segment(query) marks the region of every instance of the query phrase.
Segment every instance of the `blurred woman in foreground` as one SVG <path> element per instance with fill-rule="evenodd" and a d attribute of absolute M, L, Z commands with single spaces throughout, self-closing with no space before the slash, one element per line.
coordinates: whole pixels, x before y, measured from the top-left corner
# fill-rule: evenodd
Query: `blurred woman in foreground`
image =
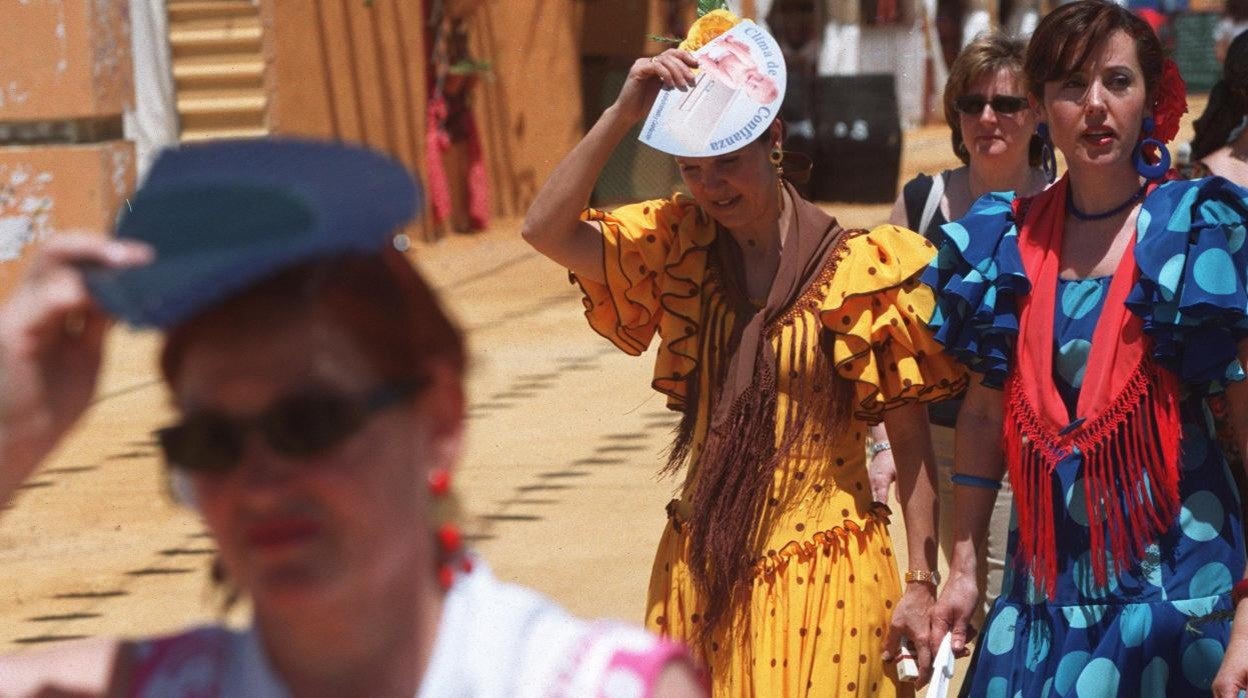
<path fill-rule="evenodd" d="M 120 695 L 596 696 L 623 684 L 634 696 L 700 694 L 682 649 L 629 628 L 577 621 L 533 593 L 497 582 L 482 562 L 465 550 L 449 513 L 449 477 L 459 458 L 463 431 L 465 352 L 462 337 L 411 265 L 391 244 L 392 233 L 416 212 L 416 188 L 400 165 L 363 150 L 308 142 L 239 142 L 186 147 L 162 155 L 121 220 L 116 241 L 65 237 L 48 240 L 27 278 L 0 315 L 0 375 L 6 390 L 0 422 L 0 497 L 7 498 L 85 409 L 94 389 L 107 313 L 166 333 L 160 368 L 182 418 L 157 433 L 172 476 L 184 481 L 217 546 L 229 583 L 252 602 L 254 626 L 240 633 L 217 625 L 140 641 L 98 640 L 0 659 L 0 693 L 11 696 L 54 689 Z"/>

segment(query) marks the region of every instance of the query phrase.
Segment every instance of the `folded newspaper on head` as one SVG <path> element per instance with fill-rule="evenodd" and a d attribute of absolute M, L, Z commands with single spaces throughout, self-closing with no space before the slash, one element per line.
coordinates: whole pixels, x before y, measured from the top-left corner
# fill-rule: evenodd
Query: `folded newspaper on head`
<path fill-rule="evenodd" d="M 690 157 L 709 157 L 732 152 L 756 140 L 780 113 L 787 83 L 785 63 L 779 47 L 773 37 L 751 21 L 746 19 L 692 54 L 699 60 L 695 86 L 685 90 L 666 88 L 661 90 L 643 126 L 640 139 L 645 144 L 672 155 Z"/>

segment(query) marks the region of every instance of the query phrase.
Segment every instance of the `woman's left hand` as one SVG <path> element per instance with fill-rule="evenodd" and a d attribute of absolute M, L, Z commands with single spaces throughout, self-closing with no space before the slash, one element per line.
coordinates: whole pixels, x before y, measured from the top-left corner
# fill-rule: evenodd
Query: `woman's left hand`
<path fill-rule="evenodd" d="M 1248 690 L 1248 604 L 1240 603 L 1237 610 L 1230 638 L 1219 671 L 1212 685 L 1212 691 L 1214 698 L 1239 698 L 1243 691 Z"/>
<path fill-rule="evenodd" d="M 930 612 L 936 601 L 935 587 L 930 583 L 913 582 L 906 585 L 903 595 L 893 611 L 892 619 L 883 646 L 883 659 L 886 664 L 892 664 L 894 659 L 899 654 L 901 637 L 906 637 L 912 647 L 919 674 L 915 683 L 919 686 L 925 685 L 930 679 L 932 667 L 932 654 L 930 646 Z"/>

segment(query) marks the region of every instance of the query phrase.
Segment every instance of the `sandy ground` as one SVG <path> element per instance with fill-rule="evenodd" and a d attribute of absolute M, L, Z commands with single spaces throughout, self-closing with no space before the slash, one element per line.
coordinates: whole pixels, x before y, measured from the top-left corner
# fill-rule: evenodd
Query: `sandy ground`
<path fill-rule="evenodd" d="M 518 237 L 519 220 L 503 220 L 484 234 L 454 237 L 418 248 L 416 258 L 468 332 L 472 349 L 471 404 L 468 451 L 456 484 L 466 510 L 466 528 L 498 575 L 544 591 L 576 613 L 640 621 L 654 546 L 664 522 L 663 509 L 677 483 L 654 477 L 675 420 L 649 386 L 652 356 L 635 359 L 622 354 L 584 326 L 579 296 L 564 272 L 526 247 Z M 73 638 L 105 634 L 144 635 L 217 619 L 221 615 L 206 572 L 215 549 L 194 514 L 172 502 L 149 433 L 171 418 L 166 392 L 155 375 L 156 335 L 118 330 L 111 335 L 100 394 L 83 422 L 0 514 L 0 649 L 15 650 Z M 906 133 L 902 178 L 955 165 L 945 128 L 930 127 Z M 848 227 L 869 227 L 887 219 L 889 205 L 826 205 Z"/>

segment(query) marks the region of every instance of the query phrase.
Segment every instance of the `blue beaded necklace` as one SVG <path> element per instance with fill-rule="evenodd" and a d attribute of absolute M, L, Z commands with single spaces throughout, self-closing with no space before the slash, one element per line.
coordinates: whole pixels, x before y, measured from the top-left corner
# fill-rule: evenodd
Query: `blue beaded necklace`
<path fill-rule="evenodd" d="M 1131 197 L 1121 204 L 1107 211 L 1099 213 L 1085 213 L 1079 210 L 1074 203 L 1073 198 L 1073 189 L 1068 188 L 1067 197 L 1067 208 L 1074 217 L 1082 221 L 1093 221 L 1106 219 L 1116 215 L 1127 209 L 1139 200 L 1146 191 L 1147 185 L 1142 185 Z"/>

